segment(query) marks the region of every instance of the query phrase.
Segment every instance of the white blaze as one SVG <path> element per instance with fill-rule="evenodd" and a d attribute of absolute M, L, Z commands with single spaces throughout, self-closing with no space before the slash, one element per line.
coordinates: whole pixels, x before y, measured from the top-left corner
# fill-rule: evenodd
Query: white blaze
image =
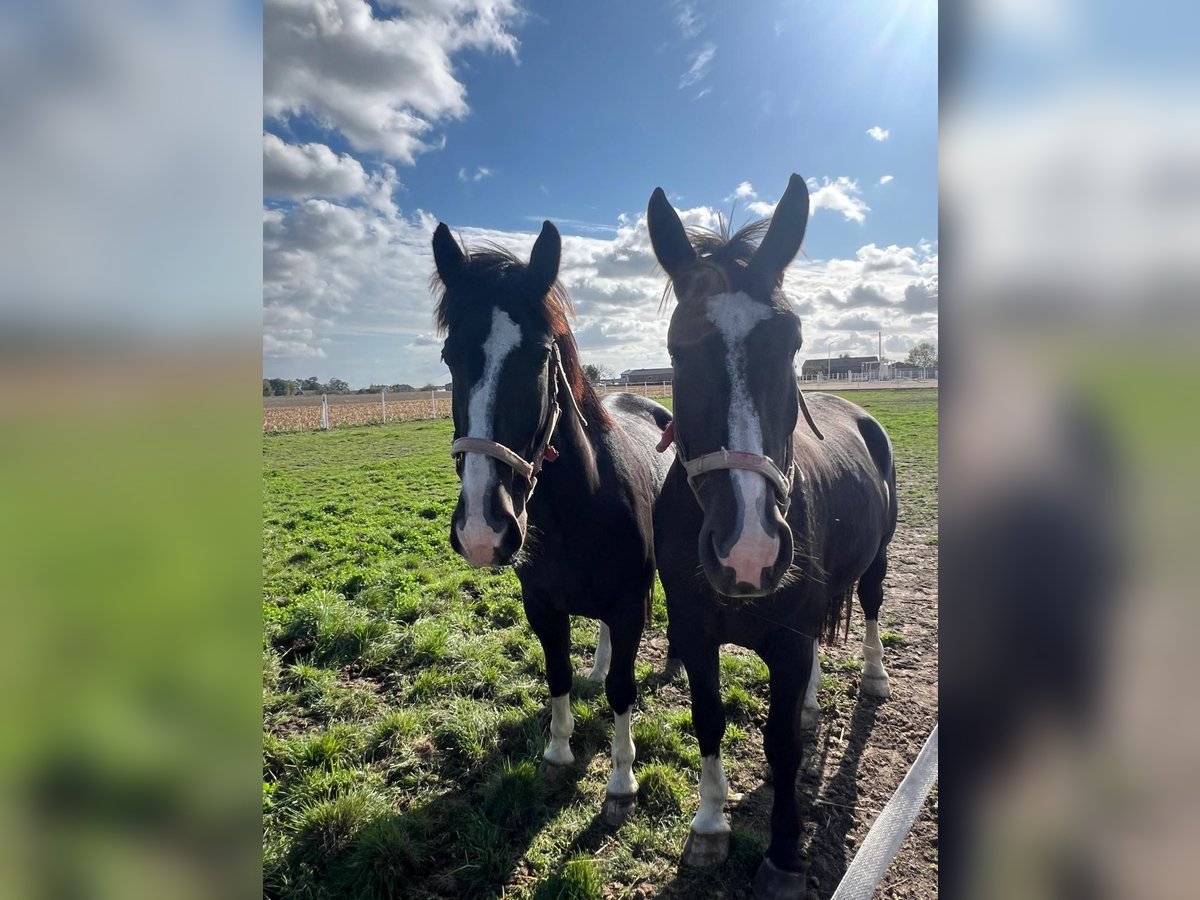
<path fill-rule="evenodd" d="M 755 326 L 771 316 L 768 306 L 753 300 L 743 293 L 716 295 L 708 303 L 708 318 L 722 336 L 727 348 L 727 370 L 730 386 L 729 427 L 729 450 L 763 455 L 762 429 L 757 410 L 749 394 L 746 378 L 746 339 Z M 741 470 L 730 470 L 732 488 L 742 521 L 742 530 L 735 538 L 728 557 L 717 561 L 734 570 L 736 580 L 759 587 L 762 570 L 774 564 L 779 552 L 779 538 L 768 534 L 762 523 L 771 499 L 771 487 L 762 474 Z"/>
<path fill-rule="evenodd" d="M 466 436 L 493 439 L 495 405 L 499 379 L 504 362 L 521 341 L 520 328 L 506 313 L 497 308 L 493 312 L 491 329 L 483 344 L 484 364 L 482 376 L 472 390 L 468 400 Z M 485 496 L 491 485 L 497 462 L 479 453 L 466 453 L 461 484 L 465 510 L 458 526 L 458 538 L 469 562 L 477 566 L 490 564 L 501 534 L 489 527 L 484 514 Z"/>

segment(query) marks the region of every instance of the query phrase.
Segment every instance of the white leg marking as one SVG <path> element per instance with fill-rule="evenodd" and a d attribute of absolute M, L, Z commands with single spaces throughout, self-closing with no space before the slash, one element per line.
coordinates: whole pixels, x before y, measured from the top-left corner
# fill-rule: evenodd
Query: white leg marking
<path fill-rule="evenodd" d="M 633 774 L 632 766 L 636 755 L 635 747 L 631 734 L 631 722 L 632 706 L 623 714 L 616 714 L 614 718 L 614 733 L 612 747 L 612 755 L 613 771 L 607 786 L 607 793 L 616 796 L 629 796 L 637 793 L 639 785 Z"/>
<path fill-rule="evenodd" d="M 890 697 L 890 687 L 888 675 L 882 663 L 883 655 L 883 648 L 879 635 L 878 621 L 868 619 L 863 644 L 864 667 L 861 682 L 861 690 L 864 695 L 885 698 Z"/>
<path fill-rule="evenodd" d="M 691 823 L 691 830 L 700 834 L 716 834 L 730 832 L 730 826 L 724 815 L 724 805 L 728 795 L 728 786 L 719 751 L 716 755 L 703 757 L 699 791 L 700 795 L 700 808 Z"/>
<path fill-rule="evenodd" d="M 727 346 L 727 367 L 730 386 L 729 427 L 730 445 L 727 449 L 763 455 L 762 431 L 757 409 L 749 395 L 745 375 L 746 363 L 745 340 L 756 325 L 771 316 L 768 308 L 739 293 L 718 295 L 709 300 L 708 317 L 721 334 Z M 771 498 L 769 485 L 762 475 L 742 470 L 731 470 L 730 475 L 743 524 L 741 533 L 736 537 L 728 557 L 717 561 L 734 569 L 736 580 L 759 587 L 763 568 L 771 568 L 779 555 L 779 537 L 769 535 L 762 524 Z"/>
<path fill-rule="evenodd" d="M 610 669 L 611 657 L 611 640 L 609 627 L 601 621 L 593 666 L 587 677 L 589 681 L 598 683 L 604 681 Z"/>
<path fill-rule="evenodd" d="M 463 515 L 458 526 L 458 538 L 468 561 L 474 566 L 489 565 L 501 535 L 489 526 L 484 515 L 484 502 L 487 492 L 495 483 L 498 462 L 479 453 L 469 453 L 465 456 L 462 479 Z M 493 435 L 495 404 L 499 378 L 504 362 L 521 341 L 520 328 L 506 313 L 497 308 L 493 311 L 492 326 L 482 346 L 484 354 L 484 367 L 482 376 L 471 392 L 468 403 L 467 420 L 467 436 L 491 439 Z"/>
<path fill-rule="evenodd" d="M 551 738 L 544 754 L 544 760 L 556 765 L 566 765 L 574 763 L 574 757 L 569 744 L 569 740 L 574 728 L 573 715 L 570 708 L 570 696 L 569 692 L 560 696 L 551 698 L 551 712 L 552 716 L 550 728 Z"/>
<path fill-rule="evenodd" d="M 879 635 L 878 620 L 867 620 L 865 634 L 862 646 L 864 661 L 863 676 L 873 678 L 887 678 L 887 673 L 882 663 L 883 659 L 883 647 Z"/>
<path fill-rule="evenodd" d="M 819 711 L 818 690 L 822 675 L 819 661 L 818 640 L 814 638 L 813 645 L 813 664 L 804 700 L 801 714 L 803 727 L 809 729 L 816 727 L 819 719 Z"/>

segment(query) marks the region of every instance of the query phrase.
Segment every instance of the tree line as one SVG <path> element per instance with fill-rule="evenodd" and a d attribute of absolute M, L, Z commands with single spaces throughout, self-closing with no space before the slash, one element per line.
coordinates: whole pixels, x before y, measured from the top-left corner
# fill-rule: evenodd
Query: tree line
<path fill-rule="evenodd" d="M 386 385 L 382 384 L 372 384 L 366 388 L 352 389 L 346 381 L 333 377 L 323 384 L 316 376 L 302 379 L 263 378 L 263 396 L 292 396 L 302 394 L 378 394 L 385 390 L 390 393 L 425 392 L 435 390 L 442 390 L 442 386 L 429 383 L 419 387 L 403 383 Z"/>

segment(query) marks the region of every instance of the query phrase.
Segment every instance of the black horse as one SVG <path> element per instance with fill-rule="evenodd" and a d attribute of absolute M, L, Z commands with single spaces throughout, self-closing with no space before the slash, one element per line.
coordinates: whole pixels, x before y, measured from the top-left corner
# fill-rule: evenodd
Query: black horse
<path fill-rule="evenodd" d="M 729 826 L 722 811 L 728 789 L 719 753 L 725 725 L 718 677 L 719 645 L 730 642 L 755 650 L 770 669 L 770 709 L 763 739 L 775 786 L 769 849 L 754 883 L 759 897 L 802 897 L 806 891 L 798 847 L 800 824 L 794 785 L 800 759 L 799 715 L 802 704 L 815 708 L 818 636 L 834 637 L 856 582 L 867 623 L 862 692 L 884 697 L 889 693 L 877 623 L 890 541 L 896 525 L 895 477 L 890 441 L 882 427 L 861 408 L 833 395 L 809 394 L 810 412 L 797 388 L 794 366 L 802 328 L 780 291 L 784 271 L 801 246 L 810 203 L 805 182 L 794 174 L 771 220 L 751 224 L 729 237 L 697 230 L 688 235 L 660 187 L 649 201 L 648 225 L 656 256 L 669 276 L 677 301 L 667 337 L 674 373 L 674 419 L 663 446 L 673 437 L 678 453 L 655 507 L 655 543 L 659 571 L 666 593 L 674 645 L 689 675 L 694 723 L 702 755 L 700 802 L 684 852 L 684 863 L 699 865 L 722 861 L 728 853 Z"/>
<path fill-rule="evenodd" d="M 501 247 L 462 249 L 444 223 L 434 232 L 435 286 L 441 288 L 435 318 L 446 339 L 442 353 L 453 379 L 454 459 L 462 486 L 450 529 L 450 545 L 473 566 L 515 565 L 527 616 L 544 649 L 551 700 L 551 735 L 544 757 L 550 764 L 565 765 L 575 761 L 568 742 L 572 731 L 569 614 L 583 615 L 603 622 L 591 680 L 603 680 L 615 718 L 612 776 L 607 787 L 606 818 L 616 824 L 632 810 L 638 786 L 632 770 L 635 753 L 629 717 L 635 696 L 634 660 L 648 612 L 654 572 L 652 505 L 671 462 L 654 451 L 672 415 L 661 405 L 628 393 L 611 394 L 601 401 L 584 376 L 568 321 L 570 298 L 557 280 L 562 244 L 555 226 L 546 221 L 526 265 Z"/>

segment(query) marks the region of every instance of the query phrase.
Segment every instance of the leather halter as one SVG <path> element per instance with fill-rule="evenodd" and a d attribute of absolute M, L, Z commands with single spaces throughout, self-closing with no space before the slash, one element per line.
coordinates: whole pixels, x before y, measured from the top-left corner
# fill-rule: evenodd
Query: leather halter
<path fill-rule="evenodd" d="M 588 424 L 579 408 L 563 366 L 558 345 L 555 341 L 551 346 L 553 385 L 550 395 L 551 410 L 548 425 L 543 434 L 532 460 L 527 460 L 508 447 L 490 439 L 478 437 L 464 437 L 454 440 L 451 447 L 451 456 L 456 458 L 467 453 L 478 453 L 492 458 L 508 466 L 529 483 L 526 503 L 532 497 L 542 465 L 548 458 L 552 461 L 557 455 L 549 445 L 561 415 L 561 408 L 557 398 L 561 387 L 566 386 L 571 408 L 585 428 Z"/>

